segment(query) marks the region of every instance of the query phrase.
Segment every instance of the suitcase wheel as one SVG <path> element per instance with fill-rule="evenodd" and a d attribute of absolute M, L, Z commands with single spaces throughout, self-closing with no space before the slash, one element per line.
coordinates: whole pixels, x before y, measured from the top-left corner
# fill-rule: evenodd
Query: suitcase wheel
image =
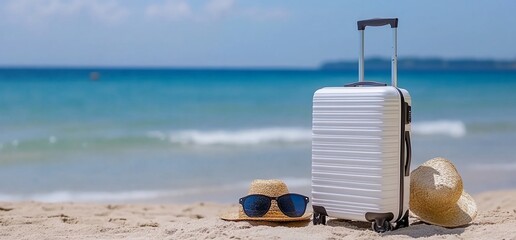
<path fill-rule="evenodd" d="M 318 225 L 321 224 L 326 225 L 326 216 L 317 212 L 314 212 L 313 215 L 313 223 L 314 225 Z"/>
<path fill-rule="evenodd" d="M 388 221 L 385 221 L 383 218 L 382 221 L 376 220 L 372 222 L 372 228 L 375 232 L 380 233 L 384 233 L 384 232 L 392 230 L 393 228 L 392 224 Z"/>

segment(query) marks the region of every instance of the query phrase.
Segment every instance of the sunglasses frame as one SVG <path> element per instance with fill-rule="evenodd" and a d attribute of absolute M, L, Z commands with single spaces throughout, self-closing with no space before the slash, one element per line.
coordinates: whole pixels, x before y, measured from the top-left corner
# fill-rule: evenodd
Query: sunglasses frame
<path fill-rule="evenodd" d="M 306 212 L 306 208 L 308 203 L 309 203 L 309 197 L 300 194 L 294 193 L 288 193 L 277 197 L 273 197 L 261 194 L 251 194 L 246 196 L 239 199 L 239 204 L 241 204 L 244 212 L 248 217 L 262 217 L 267 214 L 268 210 L 269 211 L 272 204 L 272 200 L 276 201 L 276 203 L 281 212 L 286 216 L 290 217 L 283 210 L 279 205 L 277 199 L 289 195 L 297 195 L 303 197 L 303 198 L 305 202 L 305 208 L 303 213 L 300 217 Z M 258 196 L 268 198 L 269 200 L 268 208 L 267 209 L 263 215 L 255 216 L 249 216 L 245 210 L 244 203 L 247 198 L 251 197 L 252 196 Z"/>

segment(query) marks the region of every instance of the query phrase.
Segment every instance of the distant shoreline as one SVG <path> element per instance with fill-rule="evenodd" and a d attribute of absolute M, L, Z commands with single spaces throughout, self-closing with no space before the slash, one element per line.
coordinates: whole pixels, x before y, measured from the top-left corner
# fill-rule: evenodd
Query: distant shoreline
<path fill-rule="evenodd" d="M 141 70 L 158 71 L 160 70 L 173 71 L 273 71 L 283 72 L 284 71 L 314 72 L 323 71 L 357 71 L 358 67 L 358 61 L 354 59 L 352 60 L 339 60 L 325 61 L 318 66 L 310 67 L 280 66 L 115 66 L 108 66 L 54 65 L 0 65 L 0 70 L 86 70 L 90 71 L 113 70 Z M 400 58 L 398 61 L 398 69 L 404 71 L 516 71 L 516 60 L 471 59 L 452 59 L 430 58 L 418 58 L 410 57 L 408 58 Z M 365 60 L 366 67 L 367 71 L 390 71 L 391 65 L 391 60 L 387 58 L 372 57 Z"/>
<path fill-rule="evenodd" d="M 430 58 L 402 58 L 398 60 L 398 70 L 419 71 L 516 71 L 516 60 L 500 60 L 478 59 L 452 59 Z M 358 64 L 357 60 L 349 61 L 335 60 L 337 61 L 328 61 L 321 64 L 320 69 L 323 70 L 337 70 L 341 71 L 354 70 L 358 69 Z M 391 66 L 391 59 L 383 58 L 371 58 L 365 60 L 365 66 L 367 70 L 390 70 Z"/>

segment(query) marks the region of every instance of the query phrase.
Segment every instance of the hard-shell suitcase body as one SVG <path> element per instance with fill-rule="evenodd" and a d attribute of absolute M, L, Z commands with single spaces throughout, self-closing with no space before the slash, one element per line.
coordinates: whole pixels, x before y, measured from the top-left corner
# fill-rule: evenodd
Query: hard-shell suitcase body
<path fill-rule="evenodd" d="M 312 183 L 312 202 L 314 213 L 313 224 L 326 224 L 326 216 L 359 221 L 370 221 L 375 232 L 383 232 L 396 228 L 408 226 L 408 210 L 411 148 L 410 143 L 411 99 L 408 91 L 396 87 L 397 81 L 396 63 L 397 19 L 373 19 L 358 22 L 361 45 L 359 63 L 359 81 L 342 87 L 326 87 L 316 91 L 313 98 Z M 394 44 L 394 54 L 392 60 L 392 86 L 375 82 L 364 82 L 363 32 L 366 26 L 379 26 L 389 24 L 393 30 Z"/>

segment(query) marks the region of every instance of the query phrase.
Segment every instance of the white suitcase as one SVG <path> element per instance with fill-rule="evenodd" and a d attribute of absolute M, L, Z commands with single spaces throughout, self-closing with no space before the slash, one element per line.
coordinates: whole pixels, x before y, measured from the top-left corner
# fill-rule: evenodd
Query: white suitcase
<path fill-rule="evenodd" d="M 313 224 L 326 224 L 326 216 L 344 219 L 372 222 L 373 231 L 383 232 L 396 228 L 408 226 L 408 213 L 411 149 L 410 141 L 411 99 L 408 91 L 396 87 L 397 83 L 397 19 L 372 19 L 357 22 L 360 35 L 359 82 L 340 87 L 326 87 L 316 91 L 313 98 L 312 185 Z M 364 82 L 364 31 L 366 26 L 382 26 L 388 24 L 393 30 L 392 86 L 375 82 Z"/>

